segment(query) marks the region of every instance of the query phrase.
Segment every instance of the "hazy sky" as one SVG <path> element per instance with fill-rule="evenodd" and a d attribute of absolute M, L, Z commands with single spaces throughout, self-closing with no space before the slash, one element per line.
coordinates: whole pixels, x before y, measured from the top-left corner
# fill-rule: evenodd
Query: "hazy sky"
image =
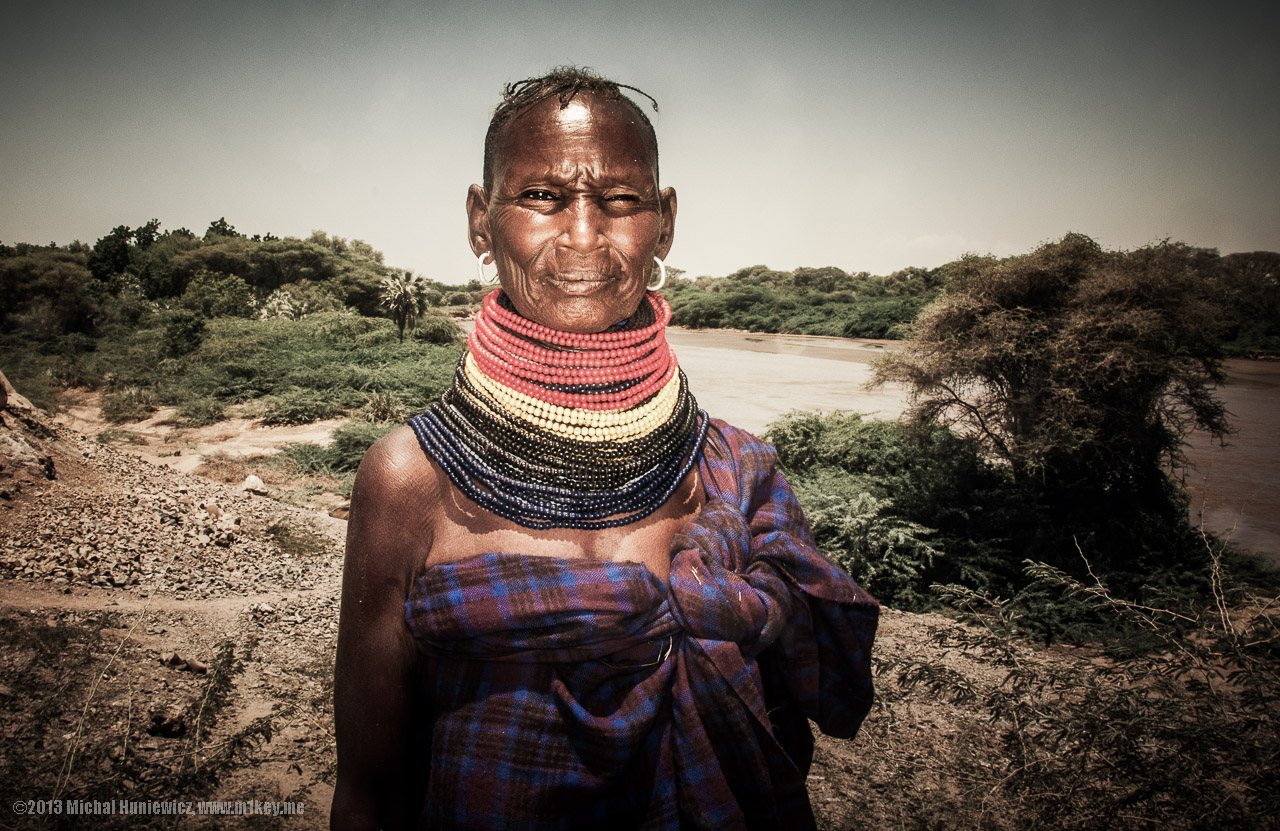
<path fill-rule="evenodd" d="M 644 2 L 637 0 L 558 2 L 61 2 L 4 4 L 5 49 L 0 52 L 0 242 L 94 241 L 119 224 L 137 226 L 152 217 L 199 232 L 222 215 L 242 232 L 305 236 L 314 228 L 370 242 L 393 264 L 451 283 L 474 276 L 462 209 L 467 185 L 480 179 L 482 135 L 503 83 L 535 75 L 558 63 L 581 63 L 657 97 L 662 180 L 680 194 L 676 242 L 668 262 L 697 274 L 721 275 L 758 262 L 778 268 L 828 265 L 883 274 L 911 265 L 936 266 L 969 251 L 1014 254 L 1075 230 L 1112 247 L 1133 247 L 1170 237 L 1224 252 L 1280 248 L 1280 3 L 1075 2 Z"/>

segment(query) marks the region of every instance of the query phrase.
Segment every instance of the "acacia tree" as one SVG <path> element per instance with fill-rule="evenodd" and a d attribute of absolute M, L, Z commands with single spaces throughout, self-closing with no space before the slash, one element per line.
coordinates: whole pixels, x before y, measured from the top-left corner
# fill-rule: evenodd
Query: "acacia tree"
<path fill-rule="evenodd" d="M 1103 518 L 1133 524 L 1134 511 L 1161 516 L 1165 527 L 1186 526 L 1185 507 L 1167 473 L 1180 460 L 1185 436 L 1200 428 L 1221 439 L 1228 431 L 1225 409 L 1212 390 L 1225 380 L 1217 338 L 1217 312 L 1203 271 L 1217 261 L 1217 254 L 1169 242 L 1129 252 L 1107 252 L 1087 236 L 1072 234 L 1028 254 L 1005 259 L 971 256 L 949 266 L 950 276 L 940 298 L 922 311 L 903 350 L 884 358 L 875 368 L 875 383 L 900 382 L 910 388 L 912 421 L 947 425 L 978 440 L 990 456 L 1006 465 L 1017 483 L 1065 530 Z"/>
<path fill-rule="evenodd" d="M 424 279 L 406 270 L 403 275 L 384 279 L 381 284 L 382 288 L 380 303 L 388 312 L 399 331 L 400 341 L 403 342 L 405 328 L 413 329 L 418 317 L 423 314 L 429 304 L 428 297 L 429 289 Z"/>

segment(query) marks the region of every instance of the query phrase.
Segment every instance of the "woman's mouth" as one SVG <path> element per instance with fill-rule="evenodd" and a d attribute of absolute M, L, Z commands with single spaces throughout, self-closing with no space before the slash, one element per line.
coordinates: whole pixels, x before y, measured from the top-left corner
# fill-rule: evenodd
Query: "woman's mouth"
<path fill-rule="evenodd" d="M 575 271 L 573 272 L 559 272 L 547 276 L 546 281 L 561 291 L 572 294 L 588 294 L 600 288 L 613 280 L 612 276 L 596 271 Z"/>

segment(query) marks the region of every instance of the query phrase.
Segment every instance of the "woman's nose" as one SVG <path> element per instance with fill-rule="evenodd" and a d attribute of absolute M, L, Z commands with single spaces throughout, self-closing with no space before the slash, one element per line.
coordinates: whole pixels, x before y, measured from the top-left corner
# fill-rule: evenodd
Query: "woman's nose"
<path fill-rule="evenodd" d="M 565 211 L 565 225 L 559 241 L 562 246 L 582 254 L 593 252 L 603 246 L 605 238 L 603 231 L 604 212 L 595 199 L 580 197 L 570 202 Z"/>

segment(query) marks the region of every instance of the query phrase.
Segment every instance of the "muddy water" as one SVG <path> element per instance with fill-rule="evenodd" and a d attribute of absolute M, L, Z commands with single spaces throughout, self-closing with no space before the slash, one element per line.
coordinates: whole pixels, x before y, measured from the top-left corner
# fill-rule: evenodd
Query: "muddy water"
<path fill-rule="evenodd" d="M 880 418 L 895 418 L 906 406 L 906 392 L 897 386 L 871 391 L 864 389 L 870 375 L 869 360 L 895 346 L 894 342 L 671 329 L 668 333 L 701 406 L 712 414 L 752 432 L 762 432 L 768 423 L 789 410 L 849 410 Z M 1219 392 L 1230 413 L 1235 432 L 1222 447 L 1200 434 L 1193 435 L 1186 453 L 1193 467 L 1185 475 L 1192 495 L 1192 515 L 1202 517 L 1206 529 L 1231 537 L 1239 545 L 1280 557 L 1280 462 L 1280 362 L 1230 361 L 1228 385 Z"/>
<path fill-rule="evenodd" d="M 906 395 L 901 388 L 865 389 L 871 375 L 869 360 L 884 352 L 890 342 L 795 336 L 757 335 L 732 332 L 670 329 L 667 336 L 675 349 L 701 407 L 713 415 L 752 432 L 762 432 L 767 424 L 789 410 L 849 410 L 879 418 L 894 418 L 906 407 Z"/>
<path fill-rule="evenodd" d="M 1280 560 L 1280 391 L 1280 361 L 1228 361 L 1229 381 L 1220 393 L 1235 431 L 1221 447 L 1203 434 L 1193 434 L 1186 454 L 1193 467 L 1185 475 L 1192 494 L 1192 514 L 1203 517 L 1205 527 L 1219 534 L 1228 535 L 1241 546 L 1268 553 Z"/>

